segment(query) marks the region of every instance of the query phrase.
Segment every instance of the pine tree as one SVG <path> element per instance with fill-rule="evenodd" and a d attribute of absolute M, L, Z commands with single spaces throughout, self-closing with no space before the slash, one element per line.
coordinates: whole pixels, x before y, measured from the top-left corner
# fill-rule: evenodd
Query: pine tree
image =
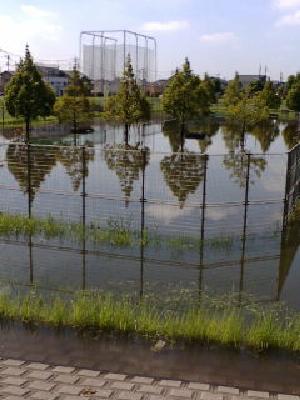
<path fill-rule="evenodd" d="M 25 56 L 24 60 L 21 60 L 16 72 L 7 85 L 5 89 L 5 102 L 8 112 L 13 116 L 22 116 L 25 122 L 26 138 L 26 142 L 29 143 L 30 135 L 30 126 L 32 119 L 33 119 L 39 116 L 47 116 L 51 114 L 55 100 L 55 94 L 49 85 L 44 82 L 31 56 L 28 45 L 26 45 Z"/>

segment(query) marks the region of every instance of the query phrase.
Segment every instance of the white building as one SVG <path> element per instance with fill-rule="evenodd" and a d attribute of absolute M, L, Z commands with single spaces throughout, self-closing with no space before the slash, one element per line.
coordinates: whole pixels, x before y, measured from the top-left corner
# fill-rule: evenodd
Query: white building
<path fill-rule="evenodd" d="M 48 82 L 53 89 L 56 95 L 56 96 L 60 96 L 64 95 L 64 91 L 69 82 L 69 78 L 67 74 L 63 71 L 58 68 L 58 67 L 53 66 L 37 65 L 38 69 L 43 77 L 44 81 Z"/>

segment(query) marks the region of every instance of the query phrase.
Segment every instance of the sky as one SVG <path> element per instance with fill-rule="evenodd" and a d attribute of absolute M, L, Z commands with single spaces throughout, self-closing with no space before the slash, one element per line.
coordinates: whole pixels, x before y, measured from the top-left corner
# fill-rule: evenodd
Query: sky
<path fill-rule="evenodd" d="M 287 76 L 300 70 L 300 0 L 80 0 L 0 0 L 0 49 L 4 49 L 16 54 L 23 54 L 27 41 L 34 57 L 42 60 L 55 59 L 71 59 L 79 53 L 79 33 L 83 30 L 127 29 L 156 36 L 158 44 L 158 77 L 165 77 L 183 63 L 185 56 L 189 57 L 192 69 L 199 74 L 207 73 L 231 79 L 237 70 L 241 74 L 258 74 L 260 65 L 268 68 L 267 73 L 274 79 L 279 79 L 281 70 Z M 0 52 L 0 61 L 5 58 Z"/>

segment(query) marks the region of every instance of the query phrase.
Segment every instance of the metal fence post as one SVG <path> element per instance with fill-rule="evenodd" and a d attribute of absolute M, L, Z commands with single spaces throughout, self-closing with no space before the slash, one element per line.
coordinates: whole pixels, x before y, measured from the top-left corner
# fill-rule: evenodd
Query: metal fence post
<path fill-rule="evenodd" d="M 201 221 L 200 242 L 200 255 L 199 276 L 199 295 L 201 294 L 202 288 L 202 281 L 204 257 L 204 251 L 205 229 L 205 218 L 206 196 L 206 185 L 207 175 L 208 155 L 204 155 L 204 169 L 203 174 L 204 172 L 203 181 L 202 203 L 201 212 Z"/>
<path fill-rule="evenodd" d="M 81 146 L 82 169 L 81 171 L 82 175 L 82 194 L 81 192 L 82 200 L 82 253 L 81 251 L 82 257 L 82 290 L 85 290 L 86 286 L 86 178 L 86 150 L 85 146 Z"/>
<path fill-rule="evenodd" d="M 26 148 L 27 150 L 27 180 L 28 202 L 28 217 L 30 220 L 32 213 L 31 207 L 32 199 L 32 194 L 31 173 L 31 147 L 30 143 L 27 142 Z M 29 234 L 28 246 L 29 254 L 29 272 L 30 284 L 33 284 L 34 279 L 33 274 L 33 260 L 32 247 L 33 247 L 31 234 Z"/>
<path fill-rule="evenodd" d="M 31 181 L 31 147 L 30 143 L 27 143 L 27 182 L 28 200 L 28 217 L 31 218 L 31 192 L 32 188 Z"/>
<path fill-rule="evenodd" d="M 145 179 L 146 157 L 146 151 L 144 148 L 141 150 L 142 154 L 142 160 L 143 164 L 142 168 L 142 175 L 141 196 L 140 200 L 141 206 L 141 211 L 140 232 L 140 298 L 142 298 L 144 293 L 144 257 L 145 235 Z"/>
<path fill-rule="evenodd" d="M 288 158 L 286 165 L 286 177 L 285 188 L 284 203 L 283 222 L 283 230 L 285 230 L 288 221 L 289 209 L 289 198 L 291 182 L 290 169 L 291 171 L 291 150 L 287 152 Z"/>
<path fill-rule="evenodd" d="M 240 264 L 240 288 L 239 286 L 240 297 L 241 299 L 241 294 L 243 290 L 244 284 L 244 268 L 245 260 L 246 240 L 247 218 L 248 213 L 249 197 L 249 190 L 250 172 L 251 154 L 247 154 L 246 179 L 245 188 L 244 209 L 243 227 L 242 242 L 242 250 Z"/>

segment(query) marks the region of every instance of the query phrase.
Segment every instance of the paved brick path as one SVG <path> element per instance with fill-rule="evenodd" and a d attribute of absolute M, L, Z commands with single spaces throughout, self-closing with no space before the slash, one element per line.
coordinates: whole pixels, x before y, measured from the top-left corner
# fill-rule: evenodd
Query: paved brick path
<path fill-rule="evenodd" d="M 78 369 L 72 367 L 54 366 L 38 363 L 32 363 L 16 360 L 0 359 L 0 399 L 13 400 L 27 399 L 48 400 L 74 400 L 78 399 L 95 400 L 100 399 L 125 400 L 244 400 L 263 399 L 282 400 L 300 400 L 300 396 L 291 396 L 279 394 L 272 394 L 268 392 L 242 391 L 235 387 L 213 386 L 196 382 L 186 382 L 171 380 L 154 379 L 149 377 L 132 376 L 88 370 Z"/>

